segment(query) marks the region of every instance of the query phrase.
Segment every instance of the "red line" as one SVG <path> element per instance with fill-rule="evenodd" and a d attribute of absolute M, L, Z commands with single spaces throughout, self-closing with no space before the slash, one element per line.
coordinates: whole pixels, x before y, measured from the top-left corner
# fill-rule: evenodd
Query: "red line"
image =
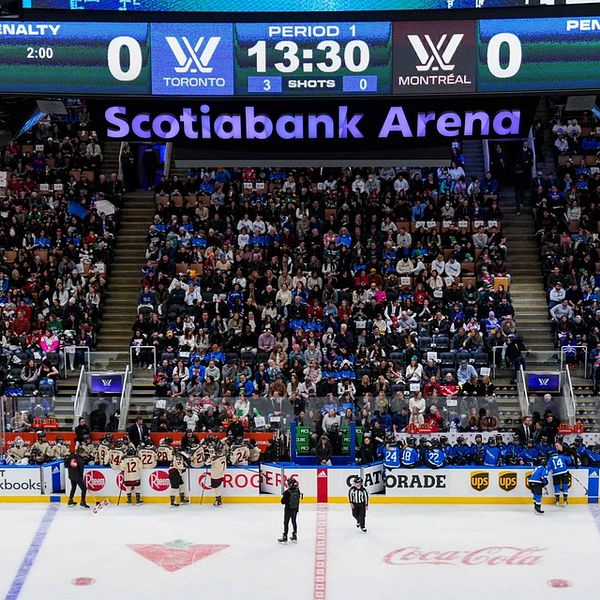
<path fill-rule="evenodd" d="M 317 504 L 316 528 L 316 536 L 314 558 L 314 572 L 313 595 L 313 600 L 326 600 L 327 590 L 327 519 L 328 515 L 327 510 L 327 504 Z"/>

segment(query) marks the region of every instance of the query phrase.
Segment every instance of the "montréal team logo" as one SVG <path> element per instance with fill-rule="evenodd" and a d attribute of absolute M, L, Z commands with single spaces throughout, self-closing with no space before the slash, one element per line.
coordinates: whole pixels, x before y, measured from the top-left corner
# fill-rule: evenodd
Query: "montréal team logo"
<path fill-rule="evenodd" d="M 452 71 L 456 67 L 451 62 L 465 34 L 456 34 L 449 35 L 443 33 L 436 44 L 432 38 L 428 33 L 423 36 L 411 34 L 406 35 L 417 56 L 421 64 L 416 66 L 416 70 L 421 72 L 430 71 Z"/>

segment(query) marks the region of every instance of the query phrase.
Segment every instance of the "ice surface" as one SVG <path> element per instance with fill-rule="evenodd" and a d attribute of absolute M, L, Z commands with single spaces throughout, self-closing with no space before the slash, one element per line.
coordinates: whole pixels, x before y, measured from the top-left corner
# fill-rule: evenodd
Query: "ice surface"
<path fill-rule="evenodd" d="M 77 507 L 60 506 L 18 596 L 19 600 L 47 598 L 103 600 L 164 598 L 166 594 L 189 598 L 234 598 L 238 600 L 347 600 L 371 598 L 450 599 L 589 599 L 600 598 L 600 575 L 597 564 L 600 553 L 600 506 L 544 507 L 546 514 L 537 517 L 529 506 L 458 506 L 374 505 L 368 510 L 366 535 L 356 528 L 347 505 L 303 505 L 299 517 L 299 543 L 282 546 L 276 542 L 282 531 L 281 506 L 228 504 L 220 507 L 192 505 L 175 509 L 155 504 L 140 507 L 112 506 L 96 516 Z M 49 505 L 5 505 L 0 505 L 2 527 L 0 597 L 4 599 Z M 326 525 L 326 548 L 317 539 L 317 511 Z M 314 579 L 325 567 L 326 595 L 322 594 Z M 317 550 L 326 551 L 326 565 L 315 566 Z M 95 582 L 84 587 L 71 583 L 78 578 L 92 578 Z"/>

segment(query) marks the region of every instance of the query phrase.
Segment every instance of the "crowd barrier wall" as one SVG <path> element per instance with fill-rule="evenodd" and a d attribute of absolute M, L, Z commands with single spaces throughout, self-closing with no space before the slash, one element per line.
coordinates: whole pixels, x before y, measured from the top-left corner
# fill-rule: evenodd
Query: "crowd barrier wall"
<path fill-rule="evenodd" d="M 306 503 L 346 503 L 349 488 L 357 476 L 361 476 L 370 495 L 372 503 L 425 504 L 526 504 L 531 502 L 531 494 L 526 486 L 532 467 L 501 467 L 497 468 L 449 467 L 435 470 L 422 468 L 386 470 L 380 462 L 365 466 L 315 467 L 286 464 L 262 464 L 258 467 L 229 467 L 223 480 L 222 494 L 224 502 L 278 503 L 286 480 L 292 476 L 297 478 Z M 65 478 L 64 465 L 59 461 L 41 466 L 0 466 L 0 501 L 15 502 L 65 501 L 70 486 Z M 90 494 L 97 500 L 106 498 L 114 502 L 125 490 L 121 472 L 108 467 L 86 466 L 85 478 Z M 597 504 L 600 475 L 599 468 L 581 468 L 571 470 L 569 501 L 573 504 Z M 142 471 L 141 494 L 147 502 L 168 502 L 171 494 L 167 468 L 157 468 Z M 183 475 L 192 503 L 211 503 L 214 493 L 210 486 L 210 468 L 191 468 Z M 552 480 L 550 480 L 546 502 L 553 502 Z"/>

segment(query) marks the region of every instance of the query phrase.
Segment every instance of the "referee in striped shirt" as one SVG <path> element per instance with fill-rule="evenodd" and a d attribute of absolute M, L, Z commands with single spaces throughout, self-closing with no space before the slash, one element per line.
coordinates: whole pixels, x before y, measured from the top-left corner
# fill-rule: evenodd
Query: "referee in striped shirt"
<path fill-rule="evenodd" d="M 363 486 L 362 478 L 357 477 L 349 491 L 348 496 L 353 516 L 356 520 L 356 528 L 360 527 L 363 532 L 367 531 L 365 524 L 366 512 L 368 508 L 369 495 L 367 491 Z"/>

